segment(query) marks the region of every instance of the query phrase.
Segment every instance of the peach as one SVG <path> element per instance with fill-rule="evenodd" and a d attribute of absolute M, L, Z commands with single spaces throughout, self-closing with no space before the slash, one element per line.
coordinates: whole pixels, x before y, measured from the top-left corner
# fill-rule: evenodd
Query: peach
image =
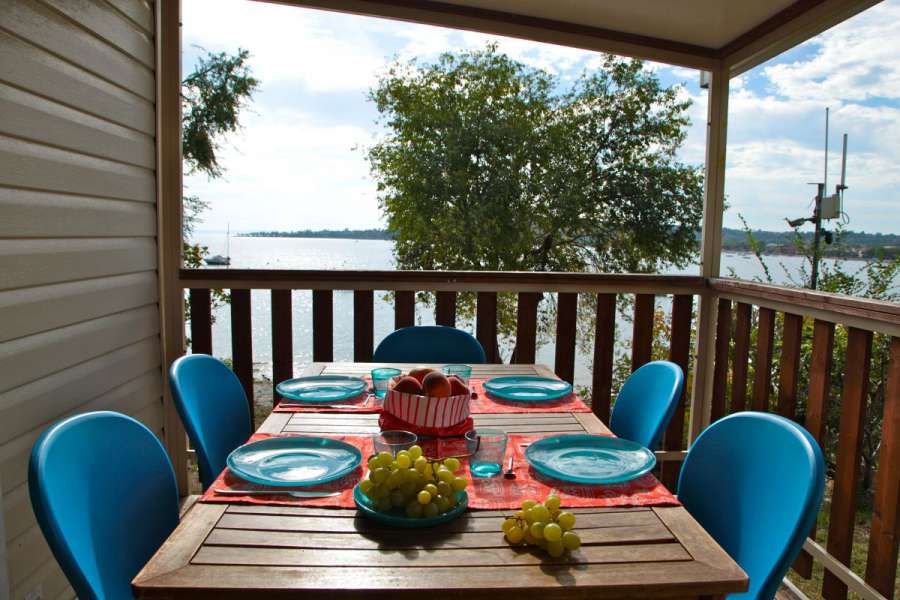
<path fill-rule="evenodd" d="M 447 397 L 451 395 L 451 384 L 447 377 L 442 373 L 435 371 L 426 374 L 423 380 L 423 390 L 426 396 L 433 397 Z"/>
<path fill-rule="evenodd" d="M 409 371 L 409 376 L 414 378 L 421 384 L 422 384 L 426 375 L 435 371 L 434 369 L 426 367 L 417 367 Z"/>
<path fill-rule="evenodd" d="M 393 391 L 418 395 L 423 395 L 423 390 L 418 380 L 410 376 L 404 376 L 392 387 Z"/>
<path fill-rule="evenodd" d="M 450 396 L 469 395 L 469 390 L 460 378 L 454 375 L 449 377 L 451 391 Z"/>

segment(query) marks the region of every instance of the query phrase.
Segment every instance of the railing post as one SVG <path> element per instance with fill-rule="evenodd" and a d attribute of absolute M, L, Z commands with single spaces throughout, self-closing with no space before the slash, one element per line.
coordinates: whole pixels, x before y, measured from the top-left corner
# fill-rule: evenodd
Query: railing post
<path fill-rule="evenodd" d="M 701 276 L 708 279 L 719 276 L 721 252 L 722 220 L 724 208 L 724 186 L 729 88 L 729 73 L 727 67 L 720 64 L 712 71 L 709 89 L 703 224 L 701 244 Z M 696 344 L 691 402 L 690 444 L 710 422 L 713 387 L 715 343 L 718 295 L 708 290 L 701 294 L 698 319 L 698 332 Z"/>

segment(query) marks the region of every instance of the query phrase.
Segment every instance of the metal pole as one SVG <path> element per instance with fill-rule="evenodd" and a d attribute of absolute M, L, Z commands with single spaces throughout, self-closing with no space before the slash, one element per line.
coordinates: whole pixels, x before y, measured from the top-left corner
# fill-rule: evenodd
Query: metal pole
<path fill-rule="evenodd" d="M 815 200 L 814 220 L 815 224 L 811 277 L 811 289 L 816 290 L 817 288 L 819 270 L 820 252 L 821 222 L 821 208 L 825 187 L 824 183 L 817 184 L 818 190 Z"/>

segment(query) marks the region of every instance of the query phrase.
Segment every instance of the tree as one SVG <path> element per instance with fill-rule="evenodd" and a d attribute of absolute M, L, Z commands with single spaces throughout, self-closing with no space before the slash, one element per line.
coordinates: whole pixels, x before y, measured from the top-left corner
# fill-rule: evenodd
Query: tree
<path fill-rule="evenodd" d="M 702 207 L 702 174 L 697 168 L 680 163 L 675 154 L 686 136 L 688 101 L 681 99 L 677 88 L 666 88 L 640 61 L 604 56 L 602 68 L 584 74 L 567 88 L 559 77 L 514 61 L 489 44 L 484 50 L 443 54 L 434 64 L 394 63 L 369 93 L 387 133 L 367 153 L 389 232 L 394 236 L 398 268 L 555 271 L 654 272 L 670 265 L 684 266 L 695 258 Z M 512 298 L 503 298 L 499 309 L 501 334 L 512 329 Z M 462 303 L 462 315 L 471 314 L 472 301 Z"/>
<path fill-rule="evenodd" d="M 208 52 L 199 59 L 192 73 L 182 81 L 182 148 L 184 172 L 188 174 L 205 173 L 211 180 L 223 176 L 223 169 L 217 160 L 217 153 L 225 136 L 236 131 L 240 127 L 239 116 L 260 84 L 253 76 L 247 63 L 250 55 L 247 50 L 239 49 L 236 55 Z M 209 206 L 207 202 L 196 196 L 183 196 L 183 261 L 186 267 L 202 267 L 202 259 L 209 253 L 206 247 L 189 243 L 200 214 Z"/>

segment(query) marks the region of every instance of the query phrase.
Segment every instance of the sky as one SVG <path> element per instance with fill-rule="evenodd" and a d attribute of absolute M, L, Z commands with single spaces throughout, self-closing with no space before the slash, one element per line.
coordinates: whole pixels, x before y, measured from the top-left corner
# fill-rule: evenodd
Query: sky
<path fill-rule="evenodd" d="M 240 47 L 251 51 L 250 66 L 262 85 L 241 118 L 242 130 L 228 138 L 218 155 L 226 176 L 213 182 L 201 175 L 185 176 L 186 193 L 198 195 L 211 204 L 198 230 L 223 231 L 229 223 L 232 231 L 365 228 L 384 227 L 365 153 L 382 132 L 376 124 L 377 112 L 366 94 L 393 60 L 429 60 L 448 50 L 479 49 L 492 41 L 513 58 L 558 75 L 565 83 L 601 63 L 601 55 L 588 51 L 436 27 L 242 0 L 183 0 L 183 71 L 188 74 L 203 51 L 235 53 Z M 726 178 L 726 227 L 740 227 L 741 215 L 753 229 L 786 230 L 785 218 L 810 216 L 815 187 L 807 184 L 823 180 L 825 107 L 831 107 L 829 189 L 838 181 L 842 133 L 850 134 L 844 209 L 847 229 L 900 234 L 900 0 L 887 0 L 871 9 L 731 81 Z M 705 141 L 706 91 L 699 88 L 698 71 L 648 62 L 663 84 L 680 86 L 680 93 L 694 102 L 689 110 L 692 123 L 679 157 L 688 164 L 703 165 Z"/>

